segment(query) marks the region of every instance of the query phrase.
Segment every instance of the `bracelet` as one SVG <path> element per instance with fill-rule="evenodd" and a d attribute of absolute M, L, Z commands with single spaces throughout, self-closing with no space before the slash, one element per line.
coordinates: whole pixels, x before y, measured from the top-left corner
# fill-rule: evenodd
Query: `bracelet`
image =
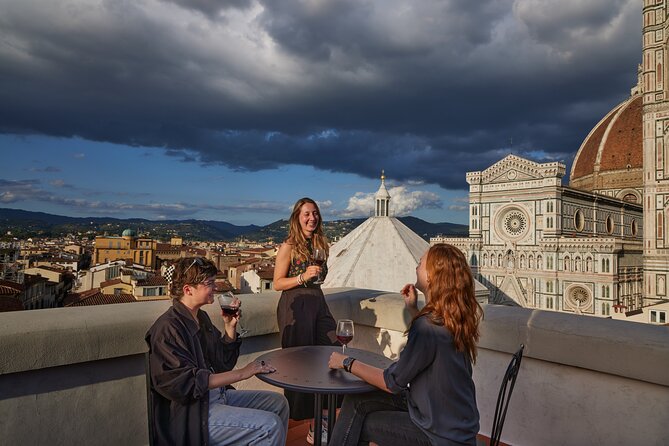
<path fill-rule="evenodd" d="M 297 277 L 297 283 L 298 285 L 302 285 L 304 282 L 302 274 L 299 274 Z"/>

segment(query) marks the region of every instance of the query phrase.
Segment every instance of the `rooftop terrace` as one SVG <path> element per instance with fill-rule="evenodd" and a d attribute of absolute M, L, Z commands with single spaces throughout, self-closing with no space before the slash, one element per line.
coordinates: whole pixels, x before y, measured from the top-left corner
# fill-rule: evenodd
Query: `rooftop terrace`
<path fill-rule="evenodd" d="M 478 360 L 474 370 L 482 434 L 489 436 L 497 393 L 511 354 L 524 342 L 525 353 L 501 439 L 510 445 L 669 445 L 669 327 L 502 306 L 485 306 Z M 58 445 L 62 444 L 131 445 L 148 444 L 144 366 L 144 332 L 171 303 L 164 301 L 27 311 L 0 314 L 0 434 L 3 444 Z M 351 346 L 379 352 L 395 359 L 405 342 L 403 334 L 409 320 L 400 295 L 369 290 L 347 288 L 326 290 L 326 296 L 335 318 L 349 317 L 356 322 L 356 336 Z M 245 310 L 244 324 L 251 332 L 243 344 L 239 365 L 244 365 L 260 354 L 279 347 L 275 313 L 279 292 L 241 296 Z M 237 387 L 270 388 L 254 377 Z M 215 322 L 220 322 L 215 306 L 206 307 Z"/>

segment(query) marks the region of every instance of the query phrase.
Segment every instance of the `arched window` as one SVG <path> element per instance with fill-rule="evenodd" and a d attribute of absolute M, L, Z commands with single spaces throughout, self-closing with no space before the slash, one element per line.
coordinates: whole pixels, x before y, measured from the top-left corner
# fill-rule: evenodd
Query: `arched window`
<path fill-rule="evenodd" d="M 520 259 L 520 267 L 521 269 L 525 269 L 526 265 L 526 259 L 524 254 L 521 254 Z"/>
<path fill-rule="evenodd" d="M 637 197 L 635 194 L 629 193 L 623 196 L 623 201 L 631 203 L 637 203 L 638 201 Z"/>

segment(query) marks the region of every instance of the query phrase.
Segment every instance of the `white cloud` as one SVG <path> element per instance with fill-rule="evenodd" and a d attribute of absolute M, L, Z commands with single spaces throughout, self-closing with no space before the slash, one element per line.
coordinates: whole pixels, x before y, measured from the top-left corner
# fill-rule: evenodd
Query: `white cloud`
<path fill-rule="evenodd" d="M 391 215 L 396 216 L 406 216 L 417 210 L 427 208 L 433 209 L 442 207 L 442 201 L 437 194 L 428 191 L 412 190 L 403 185 L 389 188 L 389 193 L 391 196 L 390 207 Z M 346 218 L 359 217 L 367 217 L 373 215 L 375 203 L 375 193 L 370 193 L 356 192 L 354 196 L 350 197 L 346 209 L 336 212 L 338 216 Z"/>

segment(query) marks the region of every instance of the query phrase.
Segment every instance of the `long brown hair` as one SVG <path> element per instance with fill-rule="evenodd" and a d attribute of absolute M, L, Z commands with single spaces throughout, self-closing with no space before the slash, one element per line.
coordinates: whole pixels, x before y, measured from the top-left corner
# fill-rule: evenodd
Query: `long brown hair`
<path fill-rule="evenodd" d="M 476 362 L 477 350 L 476 344 L 480 336 L 479 323 L 482 317 L 482 308 L 476 300 L 474 281 L 470 268 L 463 253 L 456 247 L 446 244 L 437 244 L 429 248 L 426 258 L 426 268 L 429 280 L 427 287 L 427 303 L 413 320 L 423 315 L 427 315 L 434 324 L 446 327 L 452 335 L 456 350 L 467 353 L 472 362 Z"/>
<path fill-rule="evenodd" d="M 302 206 L 308 203 L 315 206 L 319 216 L 319 220 L 316 228 L 312 236 L 312 248 L 320 248 L 324 250 L 328 256 L 329 252 L 329 246 L 328 241 L 323 231 L 322 224 L 322 216 L 319 208 L 316 202 L 308 197 L 305 197 L 298 200 L 295 204 L 292 211 L 289 222 L 289 233 L 286 242 L 292 245 L 291 256 L 291 260 L 299 259 L 305 261 L 309 260 L 309 254 L 307 246 L 307 240 L 301 228 L 299 218 Z"/>

